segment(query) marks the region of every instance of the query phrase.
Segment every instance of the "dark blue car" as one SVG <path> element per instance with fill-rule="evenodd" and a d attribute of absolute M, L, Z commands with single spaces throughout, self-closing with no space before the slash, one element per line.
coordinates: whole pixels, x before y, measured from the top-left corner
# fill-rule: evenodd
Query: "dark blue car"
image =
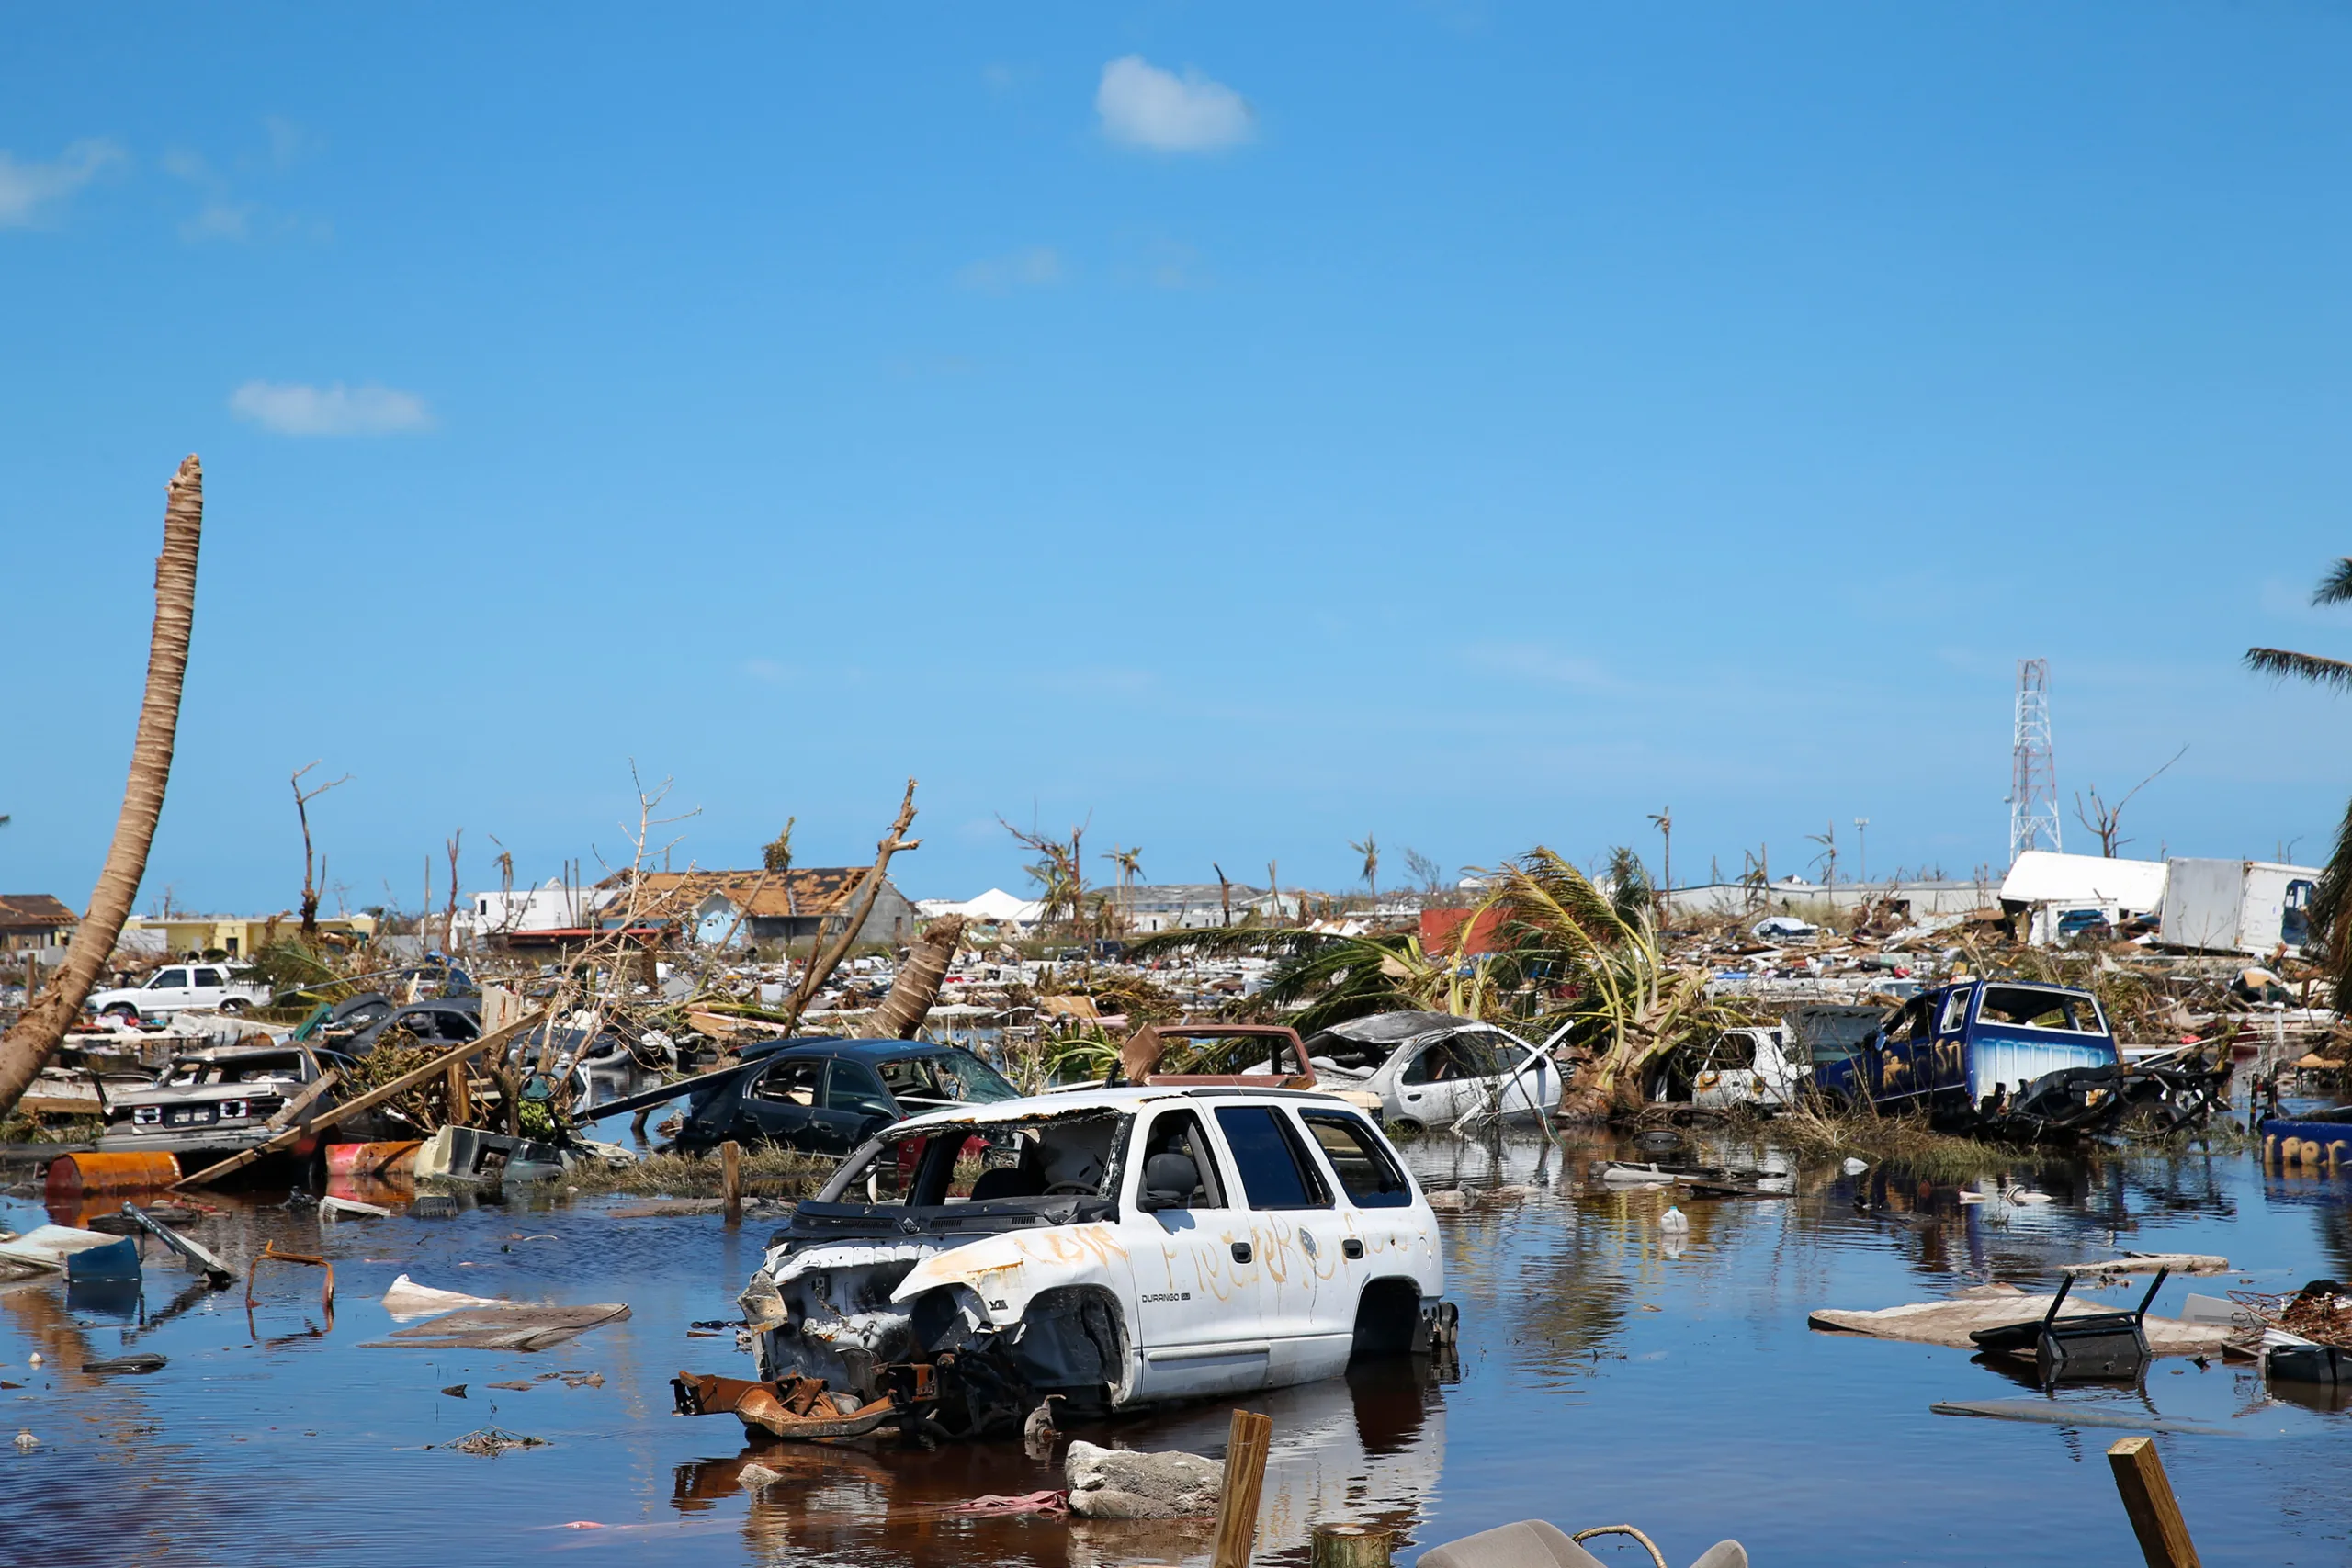
<path fill-rule="evenodd" d="M 1018 1098 L 1018 1090 L 986 1062 L 962 1048 L 906 1040 L 797 1039 L 744 1048 L 745 1066 L 724 1077 L 711 1077 L 692 1093 L 675 1146 L 680 1153 L 700 1153 L 730 1140 L 748 1145 L 780 1145 L 820 1153 L 845 1155 L 888 1124 L 908 1116 L 954 1104 L 988 1103 Z"/>

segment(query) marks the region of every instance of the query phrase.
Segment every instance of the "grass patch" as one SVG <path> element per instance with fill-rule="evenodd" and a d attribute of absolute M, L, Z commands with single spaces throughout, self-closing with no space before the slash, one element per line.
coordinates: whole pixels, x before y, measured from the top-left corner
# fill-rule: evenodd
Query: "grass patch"
<path fill-rule="evenodd" d="M 613 1194 L 668 1197 L 714 1197 L 722 1196 L 721 1160 L 717 1154 L 695 1156 L 659 1153 L 623 1166 L 582 1165 L 567 1175 L 564 1185 L 582 1195 Z M 746 1148 L 741 1160 L 746 1196 L 797 1198 L 811 1197 L 840 1168 L 837 1161 L 786 1148 Z"/>
<path fill-rule="evenodd" d="M 1924 1117 L 1883 1115 L 1869 1108 L 1838 1108 L 1809 1100 L 1774 1119 L 1769 1136 L 1771 1142 L 1802 1157 L 1825 1159 L 1855 1156 L 1939 1179 L 1956 1180 L 2008 1171 L 2031 1156 L 2018 1148 L 1932 1130 Z"/>

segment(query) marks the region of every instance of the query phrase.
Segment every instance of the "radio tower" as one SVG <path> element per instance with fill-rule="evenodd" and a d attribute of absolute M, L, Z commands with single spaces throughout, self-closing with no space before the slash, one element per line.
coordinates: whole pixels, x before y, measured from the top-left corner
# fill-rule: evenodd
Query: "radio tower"
<path fill-rule="evenodd" d="M 2033 659 L 2018 660 L 2015 718 L 2009 838 L 2011 864 L 2025 852 L 2037 849 L 2062 850 L 2049 703 L 2047 660 Z"/>

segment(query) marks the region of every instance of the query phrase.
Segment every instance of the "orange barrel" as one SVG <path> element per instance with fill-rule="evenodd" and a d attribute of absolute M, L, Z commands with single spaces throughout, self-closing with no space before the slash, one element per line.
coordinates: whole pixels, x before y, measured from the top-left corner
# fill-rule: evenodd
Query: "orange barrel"
<path fill-rule="evenodd" d="M 331 1177 L 389 1179 L 413 1175 L 416 1151 L 423 1145 L 420 1140 L 381 1142 L 333 1144 L 327 1147 L 327 1168 Z"/>
<path fill-rule="evenodd" d="M 181 1172 L 176 1156 L 167 1153 L 143 1151 L 84 1153 L 59 1156 L 48 1166 L 45 1194 L 49 1201 L 71 1202 L 85 1193 L 141 1190 L 167 1187 L 180 1179 Z"/>

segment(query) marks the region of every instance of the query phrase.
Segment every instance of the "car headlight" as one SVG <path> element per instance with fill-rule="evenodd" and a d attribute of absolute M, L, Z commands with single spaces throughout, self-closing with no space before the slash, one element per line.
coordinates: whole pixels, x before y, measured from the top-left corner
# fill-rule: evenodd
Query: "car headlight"
<path fill-rule="evenodd" d="M 162 1121 L 162 1110 L 159 1106 L 143 1105 L 133 1108 L 132 1120 L 134 1125 L 153 1125 L 160 1124 Z"/>
<path fill-rule="evenodd" d="M 249 1103 L 242 1099 L 220 1101 L 216 1111 L 220 1120 L 245 1120 L 250 1114 Z"/>

